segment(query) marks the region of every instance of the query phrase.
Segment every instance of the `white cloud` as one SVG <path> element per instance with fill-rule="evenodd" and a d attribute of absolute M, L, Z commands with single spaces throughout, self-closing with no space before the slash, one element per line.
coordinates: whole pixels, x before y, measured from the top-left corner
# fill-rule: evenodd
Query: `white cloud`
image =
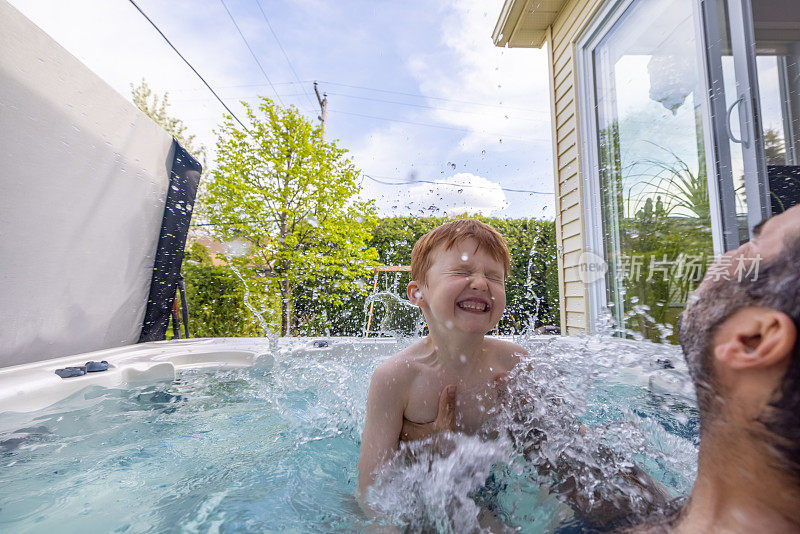
<path fill-rule="evenodd" d="M 419 0 L 402 7 L 376 7 L 370 12 L 357 2 L 325 2 L 321 0 L 300 0 L 271 7 L 268 14 L 301 79 L 335 80 L 321 87 L 331 93 L 330 135 L 349 148 L 358 168 L 387 181 L 442 179 L 459 171 L 494 180 L 513 188 L 551 190 L 552 178 L 549 141 L 550 129 L 546 54 L 536 49 L 499 49 L 491 41 L 491 33 L 503 0 L 449 0 L 433 4 Z M 169 90 L 172 110 L 209 149 L 209 164 L 213 164 L 214 130 L 224 110 L 147 22 L 128 2 L 89 0 L 9 0 L 24 13 L 125 97 L 130 98 L 129 83 L 145 78 L 157 94 Z M 140 0 L 139 4 L 239 115 L 240 107 L 232 102 L 272 92 L 221 4 L 216 0 L 199 3 L 194 0 Z M 226 2 L 285 101 L 301 105 L 310 119 L 317 115 L 315 98 L 303 96 L 253 2 Z M 376 199 L 391 214 L 411 200 L 410 186 L 383 186 L 364 180 L 364 196 Z M 503 214 L 517 216 L 552 215 L 552 202 L 544 196 L 509 193 L 510 206 Z M 400 91 L 393 93 L 357 90 L 359 86 Z M 386 16 L 395 17 L 398 26 L 386 31 Z M 471 203 L 478 210 L 487 208 L 476 199 Z"/>
<path fill-rule="evenodd" d="M 441 98 L 459 100 L 463 103 L 451 103 L 433 112 L 438 121 L 471 130 L 461 141 L 462 150 L 468 152 L 480 149 L 489 145 L 499 145 L 502 138 L 506 149 L 518 150 L 519 145 L 550 139 L 549 92 L 545 50 L 529 49 L 507 49 L 495 47 L 491 40 L 491 32 L 502 5 L 500 0 L 487 8 L 485 0 L 451 0 L 441 25 L 441 42 L 444 46 L 413 56 L 406 66 L 418 80 L 421 92 L 436 102 Z M 480 102 L 488 105 L 476 106 L 464 102 Z"/>

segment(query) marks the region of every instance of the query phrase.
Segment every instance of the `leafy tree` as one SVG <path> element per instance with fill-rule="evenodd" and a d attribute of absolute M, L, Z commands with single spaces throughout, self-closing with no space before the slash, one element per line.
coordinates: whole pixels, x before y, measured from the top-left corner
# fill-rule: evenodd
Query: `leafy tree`
<path fill-rule="evenodd" d="M 254 270 L 263 276 L 268 288 L 280 295 L 280 334 L 287 335 L 293 332 L 295 302 L 304 288 L 315 288 L 315 299 L 336 304 L 352 291 L 354 279 L 365 276 L 374 264 L 376 252 L 366 245 L 376 216 L 372 201 L 358 200 L 357 169 L 334 142 L 324 143 L 321 127 L 312 125 L 294 108 L 280 108 L 267 98 L 262 98 L 257 109 L 243 102 L 249 132 L 235 125 L 231 116 L 226 118 L 218 134 L 216 167 L 206 185 L 201 209 L 215 238 L 221 241 L 245 240 L 251 248 L 248 255 L 230 260 L 236 265 Z"/>
<path fill-rule="evenodd" d="M 785 143 L 780 131 L 773 128 L 768 128 L 763 131 L 764 139 L 766 161 L 768 165 L 786 165 Z"/>
<path fill-rule="evenodd" d="M 195 146 L 195 136 L 188 134 L 186 125 L 182 121 L 169 115 L 169 93 L 165 92 L 162 97 L 153 93 L 146 81 L 142 79 L 141 83 L 137 86 L 130 84 L 133 102 L 137 107 L 177 140 L 181 145 L 186 150 L 205 167 L 206 163 L 205 147 L 201 144 Z"/>

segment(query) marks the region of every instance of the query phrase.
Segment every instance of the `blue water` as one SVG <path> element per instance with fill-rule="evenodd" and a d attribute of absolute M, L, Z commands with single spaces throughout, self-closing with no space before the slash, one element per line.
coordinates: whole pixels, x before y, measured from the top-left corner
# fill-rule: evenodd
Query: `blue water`
<path fill-rule="evenodd" d="M 373 369 L 387 356 L 355 345 L 339 355 L 298 356 L 286 351 L 275 355 L 275 363 L 237 370 L 181 372 L 175 381 L 125 389 L 89 388 L 45 410 L 30 414 L 0 414 L 0 532 L 361 532 L 367 524 L 352 496 L 356 486 L 356 469 L 367 387 Z M 570 375 L 575 366 L 558 370 L 559 354 L 589 359 L 593 349 L 551 345 L 549 370 L 559 372 L 575 390 L 563 389 L 566 404 L 588 427 L 604 428 L 601 439 L 614 441 L 615 424 L 628 422 L 638 432 L 636 440 L 624 432 L 621 439 L 632 442 L 626 453 L 676 496 L 688 491 L 693 478 L 697 412 L 687 400 L 653 395 L 644 387 L 601 374 Z M 493 456 L 484 467 L 504 482 L 497 497 L 499 514 L 509 526 L 528 532 L 549 532 L 575 521 L 569 509 L 535 477 L 527 477 L 517 458 L 509 457 L 507 465 Z M 464 497 L 476 500 L 474 488 L 450 484 Z M 459 454 L 472 455 L 487 446 L 465 446 Z M 436 513 L 433 505 L 407 513 Z M 646 358 L 664 350 L 648 348 Z"/>

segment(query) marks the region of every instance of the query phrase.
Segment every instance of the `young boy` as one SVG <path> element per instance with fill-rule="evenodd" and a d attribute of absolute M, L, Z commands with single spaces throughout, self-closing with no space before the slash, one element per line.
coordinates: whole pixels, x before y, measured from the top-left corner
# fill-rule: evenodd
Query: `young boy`
<path fill-rule="evenodd" d="M 406 289 L 409 301 L 421 309 L 429 330 L 426 337 L 387 359 L 374 372 L 368 393 L 366 419 L 358 465 L 358 488 L 362 499 L 381 465 L 395 454 L 401 442 L 427 438 L 444 429 L 475 434 L 487 419 L 497 399 L 496 381 L 512 369 L 526 351 L 516 344 L 485 337 L 499 322 L 506 304 L 504 283 L 510 268 L 510 255 L 504 238 L 492 227 L 474 219 L 463 219 L 444 224 L 425 234 L 414 246 L 411 258 L 411 281 Z"/>

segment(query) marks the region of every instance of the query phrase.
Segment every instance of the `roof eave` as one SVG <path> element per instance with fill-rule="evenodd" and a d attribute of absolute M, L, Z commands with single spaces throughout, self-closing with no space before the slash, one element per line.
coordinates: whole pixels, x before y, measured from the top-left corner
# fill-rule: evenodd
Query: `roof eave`
<path fill-rule="evenodd" d="M 539 1 L 535 7 L 530 7 L 530 0 L 504 0 L 503 6 L 492 34 L 493 41 L 496 46 L 518 48 L 541 48 L 546 41 L 547 29 L 553 22 L 557 15 L 567 0 L 549 0 Z"/>

